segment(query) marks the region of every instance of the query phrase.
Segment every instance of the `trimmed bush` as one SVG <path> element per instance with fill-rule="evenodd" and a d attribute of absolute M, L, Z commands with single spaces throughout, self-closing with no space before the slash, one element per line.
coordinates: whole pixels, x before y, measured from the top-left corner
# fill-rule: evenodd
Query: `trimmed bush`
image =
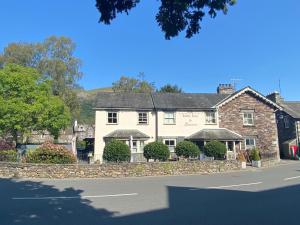
<path fill-rule="evenodd" d="M 103 159 L 109 162 L 128 162 L 130 161 L 131 153 L 128 145 L 118 140 L 113 140 L 106 144 L 103 154 Z"/>
<path fill-rule="evenodd" d="M 259 161 L 260 160 L 260 156 L 259 151 L 258 149 L 253 149 L 251 152 L 251 156 L 250 154 L 251 160 L 255 161 Z"/>
<path fill-rule="evenodd" d="M 227 150 L 225 144 L 222 143 L 218 141 L 209 141 L 204 147 L 204 154 L 209 157 L 214 157 L 216 159 L 225 159 L 225 157 Z"/>
<path fill-rule="evenodd" d="M 161 161 L 165 161 L 169 159 L 170 155 L 170 150 L 169 152 L 168 146 L 161 142 L 154 142 L 147 144 L 144 148 L 144 156 L 149 162 L 149 159 L 157 160 Z"/>
<path fill-rule="evenodd" d="M 190 141 L 183 141 L 179 143 L 178 143 L 176 147 L 175 148 L 175 152 L 177 156 L 181 157 L 181 156 L 185 158 L 195 158 L 199 156 L 200 154 L 200 150 L 198 146 L 192 142 Z"/>
<path fill-rule="evenodd" d="M 12 162 L 16 162 L 17 160 L 17 151 L 15 150 L 0 150 L 0 161 Z"/>
<path fill-rule="evenodd" d="M 72 164 L 76 162 L 76 158 L 72 152 L 65 147 L 61 145 L 54 144 L 49 142 L 42 144 L 38 149 L 32 150 L 26 153 L 25 160 L 28 163 L 34 163 L 53 164 Z"/>

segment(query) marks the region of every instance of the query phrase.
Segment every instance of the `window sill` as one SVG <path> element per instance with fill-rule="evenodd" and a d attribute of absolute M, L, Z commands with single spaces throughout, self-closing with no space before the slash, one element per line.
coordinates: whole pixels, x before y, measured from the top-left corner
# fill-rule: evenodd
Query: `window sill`
<path fill-rule="evenodd" d="M 106 125 L 118 125 L 118 123 L 106 123 Z"/>
<path fill-rule="evenodd" d="M 255 127 L 255 125 L 245 125 L 245 124 L 242 126 L 247 127 Z"/>
<path fill-rule="evenodd" d="M 217 123 L 205 123 L 205 125 L 217 125 Z"/>

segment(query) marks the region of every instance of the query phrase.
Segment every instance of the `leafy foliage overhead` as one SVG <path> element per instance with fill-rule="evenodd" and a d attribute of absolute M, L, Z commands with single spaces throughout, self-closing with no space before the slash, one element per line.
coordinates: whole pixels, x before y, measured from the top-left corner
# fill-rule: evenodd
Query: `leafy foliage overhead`
<path fill-rule="evenodd" d="M 156 18 L 157 23 L 165 34 L 165 38 L 169 39 L 178 35 L 182 31 L 186 30 L 186 37 L 190 39 L 193 35 L 198 33 L 201 28 L 200 23 L 207 12 L 213 19 L 217 16 L 217 12 L 221 11 L 226 14 L 229 6 L 235 4 L 237 0 L 160 0 L 161 2 Z M 141 0 L 96 0 L 96 6 L 99 11 L 101 15 L 99 21 L 105 24 L 110 24 L 112 20 L 116 18 L 117 13 L 121 13 L 124 12 L 128 14 L 131 9 L 135 7 Z"/>

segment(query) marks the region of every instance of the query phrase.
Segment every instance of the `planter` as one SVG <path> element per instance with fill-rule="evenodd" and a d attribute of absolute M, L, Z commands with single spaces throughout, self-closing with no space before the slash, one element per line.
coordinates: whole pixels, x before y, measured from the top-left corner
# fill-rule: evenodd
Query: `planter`
<path fill-rule="evenodd" d="M 241 162 L 241 167 L 242 169 L 246 169 L 246 162 L 244 161 Z"/>
<path fill-rule="evenodd" d="M 255 167 L 260 168 L 261 166 L 261 161 L 260 160 L 258 161 L 252 161 L 252 166 Z"/>

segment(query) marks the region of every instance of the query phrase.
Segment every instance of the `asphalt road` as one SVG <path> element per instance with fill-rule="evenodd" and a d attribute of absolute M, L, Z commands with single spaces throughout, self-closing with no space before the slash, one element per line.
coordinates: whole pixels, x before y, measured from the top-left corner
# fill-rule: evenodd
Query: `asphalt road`
<path fill-rule="evenodd" d="M 199 225 L 274 225 L 300 225 L 300 162 L 291 161 L 287 164 L 267 169 L 259 169 L 248 171 L 207 175 L 131 178 L 117 179 L 92 179 L 58 180 L 26 180 L 0 179 L 0 225 L 34 225 L 38 224 L 49 225 L 75 225 L 79 224 L 92 225 L 119 225 L 123 224 L 134 225 L 188 225 L 192 224 Z"/>

